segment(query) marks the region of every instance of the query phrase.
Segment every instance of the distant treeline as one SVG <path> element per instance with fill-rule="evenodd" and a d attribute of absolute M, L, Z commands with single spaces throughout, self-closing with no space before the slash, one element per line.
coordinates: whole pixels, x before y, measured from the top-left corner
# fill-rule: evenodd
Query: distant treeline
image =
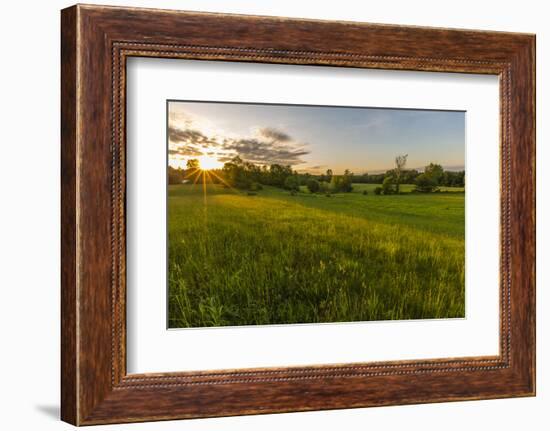
<path fill-rule="evenodd" d="M 206 174 L 200 169 L 197 159 L 188 160 L 186 169 L 178 169 L 168 166 L 168 178 L 169 184 L 180 184 L 185 181 L 195 183 L 204 180 L 243 190 L 256 191 L 261 189 L 263 185 L 273 186 L 289 190 L 293 193 L 298 192 L 301 186 L 306 186 L 311 193 L 329 193 L 348 192 L 352 191 L 353 183 L 381 184 L 374 192 L 378 194 L 390 194 L 399 193 L 399 184 L 415 184 L 418 192 L 432 192 L 437 190 L 439 186 L 454 187 L 465 187 L 465 171 L 446 171 L 441 165 L 432 163 L 425 167 L 424 172 L 413 169 L 403 169 L 408 155 L 396 157 L 396 167 L 383 173 L 375 174 L 355 174 L 346 169 L 342 175 L 335 175 L 330 168 L 323 174 L 300 173 L 292 169 L 290 165 L 271 164 L 270 166 L 256 164 L 242 160 L 238 155 L 230 161 L 225 163 L 222 169 L 210 170 Z"/>
<path fill-rule="evenodd" d="M 450 171 L 441 169 L 439 170 L 440 165 L 434 165 L 438 166 L 436 175 L 437 177 L 437 183 L 439 186 L 454 187 L 465 187 L 465 171 Z M 385 178 L 393 175 L 393 170 L 389 170 L 384 173 L 374 174 L 353 174 L 353 183 L 382 184 Z M 416 179 L 423 173 L 415 169 L 405 170 L 402 173 L 402 184 L 415 184 Z"/>

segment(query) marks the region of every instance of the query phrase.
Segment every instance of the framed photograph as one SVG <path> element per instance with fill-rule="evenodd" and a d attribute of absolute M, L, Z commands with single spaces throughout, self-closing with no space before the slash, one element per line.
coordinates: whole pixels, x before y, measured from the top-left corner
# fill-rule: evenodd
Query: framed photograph
<path fill-rule="evenodd" d="M 82 425 L 528 396 L 535 395 L 535 36 L 530 34 L 444 29 L 81 5 L 62 10 L 62 156 L 62 386 L 61 415 L 65 422 Z"/>

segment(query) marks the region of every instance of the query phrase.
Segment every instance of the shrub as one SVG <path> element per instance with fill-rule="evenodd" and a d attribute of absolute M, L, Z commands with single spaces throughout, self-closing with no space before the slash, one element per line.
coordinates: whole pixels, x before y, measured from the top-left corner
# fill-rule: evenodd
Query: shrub
<path fill-rule="evenodd" d="M 368 195 L 368 191 L 367 190 L 363 190 L 362 194 L 364 195 Z"/>
<path fill-rule="evenodd" d="M 393 178 L 390 176 L 388 176 L 384 178 L 382 185 L 382 191 L 384 195 L 386 195 L 393 194 L 395 191 Z"/>
<path fill-rule="evenodd" d="M 252 191 L 259 191 L 263 189 L 263 187 L 260 183 L 256 182 L 252 182 L 250 185 L 249 190 Z"/>
<path fill-rule="evenodd" d="M 320 188 L 321 188 L 320 184 L 317 180 L 313 179 L 308 179 L 306 183 L 306 185 L 308 189 L 311 193 L 315 193 L 319 192 Z"/>
<path fill-rule="evenodd" d="M 330 188 L 333 192 L 352 192 L 352 180 L 350 175 L 333 175 L 331 179 Z"/>
<path fill-rule="evenodd" d="M 374 193 L 377 195 L 381 195 L 383 190 L 382 187 L 378 186 L 374 189 Z"/>
<path fill-rule="evenodd" d="M 256 196 L 257 194 L 257 193 L 252 191 L 248 191 L 247 194 L 249 196 Z"/>
<path fill-rule="evenodd" d="M 285 189 L 296 192 L 298 192 L 300 184 L 299 185 L 299 180 L 298 176 L 294 175 L 293 175 L 286 177 L 284 184 Z"/>
<path fill-rule="evenodd" d="M 435 185 L 435 186 L 440 185 L 442 180 L 443 180 L 444 175 L 444 171 L 441 165 L 432 163 L 429 164 L 429 165 L 425 167 L 424 175 L 428 176 L 430 178 L 434 181 Z"/>
<path fill-rule="evenodd" d="M 415 181 L 416 186 L 415 190 L 422 193 L 429 193 L 435 191 L 437 188 L 437 184 L 433 177 L 424 173 L 418 176 Z"/>
<path fill-rule="evenodd" d="M 330 186 L 328 182 L 324 181 L 320 181 L 319 184 L 319 192 L 324 193 L 328 193 Z"/>
<path fill-rule="evenodd" d="M 233 182 L 235 188 L 243 190 L 250 190 L 252 182 L 247 178 L 246 177 L 241 175 L 242 176 L 238 176 L 236 180 L 234 181 Z"/>

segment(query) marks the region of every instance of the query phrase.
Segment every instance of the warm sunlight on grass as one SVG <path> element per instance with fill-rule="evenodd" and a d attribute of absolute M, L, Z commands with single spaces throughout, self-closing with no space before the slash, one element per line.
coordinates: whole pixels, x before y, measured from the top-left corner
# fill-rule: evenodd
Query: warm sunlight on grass
<path fill-rule="evenodd" d="M 419 319 L 464 317 L 465 303 L 464 192 L 412 193 L 413 185 L 402 185 L 402 195 L 377 195 L 373 192 L 377 184 L 354 184 L 352 192 L 331 194 L 311 193 L 304 188 L 293 195 L 286 190 L 267 185 L 253 195 L 208 180 L 217 171 L 202 171 L 196 185 L 190 183 L 170 185 L 168 191 L 169 327 L 174 328 Z"/>
<path fill-rule="evenodd" d="M 223 163 L 219 161 L 216 157 L 204 155 L 198 157 L 199 165 L 200 169 L 203 170 L 221 169 L 223 167 Z"/>

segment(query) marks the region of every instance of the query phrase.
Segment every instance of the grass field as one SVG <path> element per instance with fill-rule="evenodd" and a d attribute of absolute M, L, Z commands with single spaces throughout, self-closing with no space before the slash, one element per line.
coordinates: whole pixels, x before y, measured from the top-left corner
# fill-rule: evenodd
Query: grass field
<path fill-rule="evenodd" d="M 303 191 L 294 196 L 281 189 L 266 187 L 254 195 L 210 184 L 203 195 L 203 185 L 169 185 L 168 214 L 169 266 L 169 326 L 173 328 L 219 326 L 463 317 L 465 312 L 464 289 L 464 189 L 448 189 L 459 192 L 376 196 L 373 184 L 354 184 L 353 192 L 327 196 Z M 403 185 L 401 191 L 411 191 L 413 186 Z"/>

